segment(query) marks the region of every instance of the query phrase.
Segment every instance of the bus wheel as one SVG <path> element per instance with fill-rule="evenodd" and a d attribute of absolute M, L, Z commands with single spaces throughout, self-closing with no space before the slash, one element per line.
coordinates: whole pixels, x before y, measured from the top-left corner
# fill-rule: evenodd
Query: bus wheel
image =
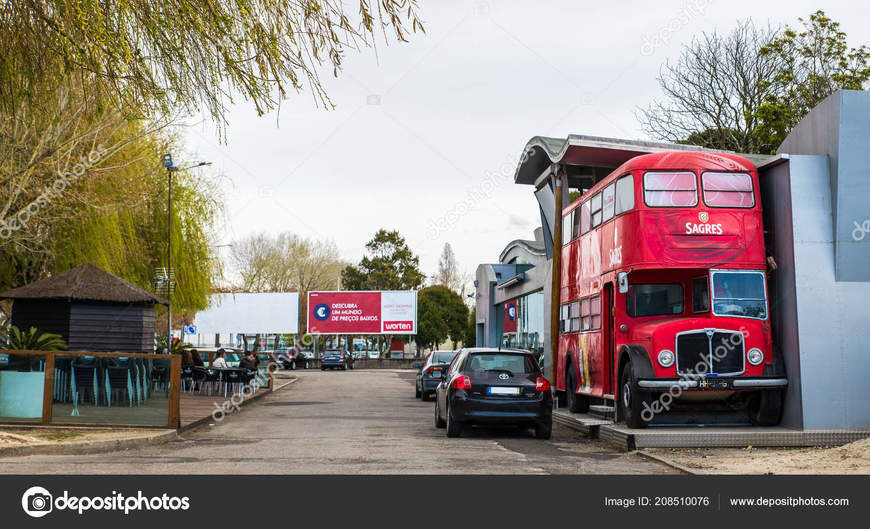
<path fill-rule="evenodd" d="M 573 365 L 571 365 L 568 371 L 566 383 L 566 403 L 569 410 L 574 413 L 584 413 L 588 412 L 589 406 L 589 399 L 584 395 L 578 395 L 576 392 L 576 372 Z"/>
<path fill-rule="evenodd" d="M 767 390 L 765 391 L 760 391 L 753 396 L 749 403 L 749 419 L 752 424 L 758 426 L 774 426 L 779 424 L 782 410 L 782 390 Z"/>
<path fill-rule="evenodd" d="M 627 426 L 631 428 L 645 428 L 649 421 L 643 419 L 643 410 L 650 410 L 650 397 L 649 393 L 640 391 L 635 380 L 631 362 L 625 364 L 622 372 L 620 393 L 618 398 L 621 414 L 625 421 Z"/>

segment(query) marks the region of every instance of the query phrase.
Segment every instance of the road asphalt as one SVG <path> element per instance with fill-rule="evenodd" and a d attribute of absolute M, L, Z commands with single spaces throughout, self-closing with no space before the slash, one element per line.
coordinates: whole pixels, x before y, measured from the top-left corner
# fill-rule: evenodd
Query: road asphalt
<path fill-rule="evenodd" d="M 532 431 L 518 431 L 512 428 L 468 428 L 460 439 L 447 439 L 445 431 L 434 427 L 434 404 L 414 397 L 414 372 L 395 370 L 363 370 L 341 371 L 298 370 L 298 382 L 243 407 L 240 412 L 181 435 L 178 439 L 164 444 L 101 454 L 12 457 L 0 459 L 0 472 L 12 474 L 428 474 L 674 474 L 676 470 L 598 440 L 591 440 L 555 423 L 551 440 L 535 440 Z"/>

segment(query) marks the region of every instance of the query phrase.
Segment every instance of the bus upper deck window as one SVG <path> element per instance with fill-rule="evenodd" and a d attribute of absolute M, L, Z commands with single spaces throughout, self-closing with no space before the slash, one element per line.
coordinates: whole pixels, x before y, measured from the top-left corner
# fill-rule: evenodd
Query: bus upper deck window
<path fill-rule="evenodd" d="M 634 208 L 634 203 L 635 199 L 633 178 L 631 174 L 621 177 L 616 183 L 615 202 L 615 212 L 617 215 Z"/>
<path fill-rule="evenodd" d="M 575 239 L 579 237 L 582 233 L 580 224 L 581 222 L 581 212 L 579 207 L 572 212 L 573 217 L 572 228 L 572 238 Z"/>
<path fill-rule="evenodd" d="M 606 221 L 614 217 L 615 188 L 615 184 L 610 184 L 602 191 L 603 209 L 603 221 Z"/>
<path fill-rule="evenodd" d="M 580 233 L 584 234 L 591 229 L 591 222 L 590 203 L 588 200 L 582 204 L 580 208 Z"/>
<path fill-rule="evenodd" d="M 562 242 L 564 246 L 571 242 L 572 238 L 572 221 L 574 214 L 573 213 L 569 213 L 563 217 L 562 232 Z"/>
<path fill-rule="evenodd" d="M 696 206 L 698 202 L 697 183 L 695 174 L 691 172 L 646 172 L 643 177 L 644 189 L 644 199 L 647 206 L 652 207 L 691 207 Z"/>
<path fill-rule="evenodd" d="M 602 220 L 602 200 L 601 193 L 598 193 L 590 199 L 591 219 L 591 225 L 593 228 L 601 224 Z"/>
<path fill-rule="evenodd" d="M 704 172 L 702 176 L 702 186 L 705 205 L 713 207 L 751 208 L 755 205 L 751 175 L 744 173 Z"/>

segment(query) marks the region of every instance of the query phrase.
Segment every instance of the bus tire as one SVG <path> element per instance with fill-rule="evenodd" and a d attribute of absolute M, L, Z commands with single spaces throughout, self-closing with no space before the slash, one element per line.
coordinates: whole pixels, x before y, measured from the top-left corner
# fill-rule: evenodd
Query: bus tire
<path fill-rule="evenodd" d="M 750 400 L 748 409 L 750 422 L 756 426 L 775 426 L 779 424 L 782 411 L 782 390 L 766 390 L 757 392 Z"/>
<path fill-rule="evenodd" d="M 626 424 L 629 428 L 646 428 L 649 422 L 643 418 L 643 411 L 650 409 L 651 398 L 648 392 L 640 391 L 636 381 L 630 360 L 624 365 L 620 382 L 620 393 L 618 396 L 618 400 L 621 411 L 621 415 L 624 419 Z"/>
<path fill-rule="evenodd" d="M 589 399 L 584 395 L 578 395 L 576 392 L 576 372 L 573 365 L 569 365 L 568 373 L 566 379 L 566 404 L 569 410 L 574 413 L 584 413 L 588 412 L 589 406 Z"/>

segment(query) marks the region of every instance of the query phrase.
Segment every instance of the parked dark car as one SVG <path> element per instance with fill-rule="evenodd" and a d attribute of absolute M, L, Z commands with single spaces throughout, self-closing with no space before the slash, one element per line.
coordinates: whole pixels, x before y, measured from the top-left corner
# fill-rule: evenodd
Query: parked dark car
<path fill-rule="evenodd" d="M 332 369 L 340 369 L 344 370 L 349 369 L 353 369 L 353 360 L 352 355 L 343 350 L 336 349 L 324 351 L 321 360 L 321 370 Z"/>
<path fill-rule="evenodd" d="M 302 352 L 297 349 L 292 347 L 288 348 L 279 348 L 275 350 L 274 355 L 275 361 L 278 366 L 285 369 L 294 370 L 298 368 L 308 369 L 310 365 L 309 360 Z"/>
<path fill-rule="evenodd" d="M 430 396 L 441 381 L 441 375 L 443 371 L 447 369 L 452 361 L 459 351 L 434 351 L 427 356 L 427 359 L 417 373 L 415 387 L 415 396 L 425 401 L 430 400 Z"/>
<path fill-rule="evenodd" d="M 545 378 L 535 356 L 527 351 L 473 348 L 462 350 L 452 363 L 436 389 L 435 422 L 437 428 L 446 428 L 448 437 L 459 437 L 464 427 L 473 424 L 492 424 L 534 427 L 536 438 L 547 439 L 551 436 L 553 399 L 550 382 Z"/>

